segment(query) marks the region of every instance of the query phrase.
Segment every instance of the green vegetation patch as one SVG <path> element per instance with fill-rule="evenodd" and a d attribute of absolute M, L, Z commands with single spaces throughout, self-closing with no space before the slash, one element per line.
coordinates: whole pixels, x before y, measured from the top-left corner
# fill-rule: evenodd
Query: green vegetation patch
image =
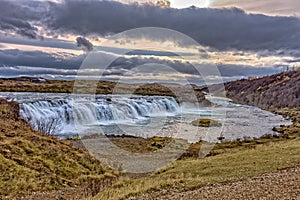
<path fill-rule="evenodd" d="M 222 124 L 214 120 L 206 118 L 202 118 L 200 119 L 199 119 L 192 121 L 192 123 L 194 126 L 205 127 L 218 127 L 222 126 Z"/>
<path fill-rule="evenodd" d="M 282 126 L 279 128 L 274 128 L 273 130 L 283 134 L 291 138 L 300 137 L 300 107 L 297 107 L 293 108 L 286 108 L 280 109 L 275 111 L 275 113 L 282 115 L 285 117 L 290 119 L 291 121 L 292 119 L 293 124 L 288 126 Z"/>
<path fill-rule="evenodd" d="M 153 138 L 144 139 L 146 138 L 130 137 L 122 136 L 120 137 L 111 137 L 110 139 L 114 144 L 127 151 L 135 153 L 147 153 L 156 151 L 163 148 L 171 142 L 172 140 L 171 138 L 151 137 Z"/>

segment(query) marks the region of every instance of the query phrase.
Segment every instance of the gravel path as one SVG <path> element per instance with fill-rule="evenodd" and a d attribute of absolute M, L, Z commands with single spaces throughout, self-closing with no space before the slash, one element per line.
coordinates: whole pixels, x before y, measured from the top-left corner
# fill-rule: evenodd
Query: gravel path
<path fill-rule="evenodd" d="M 234 182 L 228 183 L 224 183 L 208 185 L 197 189 L 183 192 L 178 192 L 174 191 L 170 192 L 164 191 L 158 192 L 151 195 L 143 195 L 134 199 L 144 200 L 145 199 L 168 200 L 198 200 L 206 199 L 239 200 L 241 199 L 246 200 L 250 199 L 257 200 L 255 199 L 266 200 L 300 200 L 300 167 L 297 167 L 266 174 L 252 178 Z"/>

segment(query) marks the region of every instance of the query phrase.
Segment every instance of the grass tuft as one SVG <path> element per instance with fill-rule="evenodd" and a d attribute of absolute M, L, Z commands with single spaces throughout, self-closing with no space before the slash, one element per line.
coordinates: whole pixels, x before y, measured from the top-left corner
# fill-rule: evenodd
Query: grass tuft
<path fill-rule="evenodd" d="M 192 123 L 194 126 L 207 127 L 221 127 L 222 125 L 222 124 L 214 120 L 206 118 L 202 118 L 200 119 L 199 119 L 192 121 Z"/>

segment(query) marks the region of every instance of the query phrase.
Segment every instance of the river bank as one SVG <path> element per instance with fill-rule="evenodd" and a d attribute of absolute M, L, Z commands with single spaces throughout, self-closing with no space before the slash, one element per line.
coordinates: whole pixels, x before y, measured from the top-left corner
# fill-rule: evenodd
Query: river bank
<path fill-rule="evenodd" d="M 126 83 L 105 81 L 87 80 L 68 81 L 62 80 L 46 80 L 43 82 L 34 82 L 35 78 L 25 77 L 16 78 L 6 79 L 0 78 L 0 92 L 20 92 L 49 93 L 86 94 L 92 95 L 97 94 L 107 95 L 112 94 L 123 94 L 157 96 L 167 96 L 174 97 L 177 102 L 190 101 L 197 101 L 201 105 L 208 106 L 211 104 L 205 100 L 204 93 L 202 93 L 201 88 L 195 85 L 185 85 L 165 83 L 128 84 Z"/>
<path fill-rule="evenodd" d="M 190 143 L 195 143 L 201 141 L 214 142 L 218 142 L 217 138 L 222 137 L 222 141 L 240 140 L 258 138 L 264 135 L 277 134 L 273 131 L 274 127 L 280 128 L 280 125 L 290 125 L 289 121 L 284 119 L 280 116 L 260 109 L 255 107 L 232 103 L 230 99 L 216 97 L 207 95 L 206 98 L 215 106 L 200 106 L 196 104 L 177 103 L 174 98 L 166 96 L 114 95 L 97 95 L 93 96 L 49 93 L 0 93 L 0 97 L 19 102 L 20 106 L 20 116 L 24 119 L 35 129 L 60 138 L 77 137 L 83 137 L 88 134 L 113 135 L 125 135 L 144 138 L 159 137 L 168 137 L 186 140 Z M 194 126 L 192 122 L 200 118 L 209 118 L 219 122 L 220 126 L 215 126 L 204 127 Z"/>
<path fill-rule="evenodd" d="M 187 157 L 177 161 L 170 166 L 155 173 L 149 177 L 132 180 L 126 179 L 115 184 L 118 187 L 112 188 L 100 193 L 95 197 L 90 199 L 151 199 L 159 199 L 163 197 L 167 199 L 187 199 L 203 197 L 210 199 L 214 197 L 225 199 L 229 197 L 232 199 L 241 196 L 245 199 L 251 199 L 255 196 L 262 198 L 270 198 L 275 199 L 281 197 L 284 199 L 290 199 L 300 195 L 299 184 L 299 176 L 292 176 L 296 172 L 300 165 L 299 155 L 300 147 L 300 127 L 299 122 L 300 111 L 299 106 L 284 106 L 290 103 L 299 103 L 297 95 L 299 76 L 299 72 L 294 72 L 284 73 L 268 77 L 259 78 L 258 83 L 262 83 L 259 87 L 255 87 L 256 79 L 231 82 L 226 85 L 230 96 L 236 102 L 248 104 L 247 93 L 253 96 L 257 99 L 261 98 L 260 92 L 264 90 L 265 100 L 255 102 L 270 102 L 261 107 L 264 109 L 268 109 L 275 113 L 281 114 L 293 121 L 292 125 L 279 127 L 275 130 L 281 134 L 278 136 L 268 136 L 257 139 L 222 143 L 215 145 L 212 155 L 203 159 L 198 159 L 198 153 L 201 146 L 201 142 L 192 145 L 189 150 L 190 154 Z M 280 192 L 275 189 L 277 183 L 285 183 L 286 176 L 278 177 L 278 174 L 285 174 L 289 177 L 294 177 L 285 188 L 280 184 Z M 247 183 L 254 179 L 248 179 L 256 176 L 256 184 L 264 187 L 263 191 L 258 188 L 250 190 Z M 271 98 L 273 91 L 277 94 L 282 94 L 275 98 Z M 295 90 L 284 88 L 288 86 L 296 87 Z M 292 101 L 285 99 L 285 95 L 291 97 Z M 259 106 L 252 101 L 251 105 Z M 231 186 L 239 185 L 238 189 Z M 211 185 L 217 183 L 222 186 Z M 266 177 L 272 177 L 269 181 Z M 277 102 L 272 105 L 272 101 Z M 285 168 L 289 168 L 286 173 Z M 194 158 L 188 157 L 194 155 Z"/>
<path fill-rule="evenodd" d="M 74 147 L 69 141 L 59 140 L 55 138 L 33 130 L 28 123 L 23 120 L 19 117 L 19 108 L 18 104 L 14 102 L 10 102 L 0 99 L 0 169 L 1 173 L 0 180 L 0 199 L 16 199 L 25 196 L 29 196 L 36 193 L 45 193 L 55 190 L 61 190 L 71 188 L 83 188 L 75 194 L 83 199 L 88 191 L 98 192 L 108 186 L 108 182 L 113 183 L 118 176 L 118 172 L 105 166 L 86 152 L 81 149 Z M 96 184 L 100 187 L 94 188 L 93 184 Z"/>
<path fill-rule="evenodd" d="M 299 153 L 299 107 L 291 108 L 276 109 L 277 113 L 290 118 L 294 124 L 276 128 L 280 135 L 269 135 L 251 140 L 247 139 L 224 142 L 216 144 L 209 154 L 203 159 L 199 159 L 199 151 L 204 141 L 193 143 L 184 155 L 168 166 L 144 177 L 127 175 L 122 175 L 119 180 L 115 179 L 106 186 L 113 186 L 106 189 L 100 185 L 103 191 L 96 195 L 97 190 L 91 191 L 84 190 L 84 195 L 77 199 L 88 197 L 95 199 L 108 199 L 131 198 L 146 195 L 150 198 L 164 191 L 174 191 L 175 195 L 168 192 L 162 194 L 175 198 L 181 193 L 195 189 L 207 184 L 238 181 L 262 174 L 300 166 Z M 65 165 L 70 164 L 75 167 L 74 172 L 78 169 L 85 169 L 80 167 L 77 162 L 83 157 L 93 163 L 84 166 L 90 169 L 96 169 L 100 162 L 90 157 L 84 149 L 75 151 L 86 152 L 78 154 L 74 152 L 74 145 L 72 140 L 66 141 L 53 138 L 32 130 L 25 122 L 19 119 L 16 104 L 3 101 L 1 105 L 1 145 L 4 145 L 1 152 L 1 168 L 6 179 L 0 180 L 5 186 L 0 188 L 4 198 L 10 198 L 35 193 L 37 198 L 46 197 L 42 195 L 46 191 L 54 190 L 48 199 L 58 198 L 63 199 L 76 199 L 80 188 L 73 185 L 65 184 L 66 180 L 76 184 L 77 179 L 70 179 L 63 177 L 69 173 Z M 145 138 L 121 136 L 111 136 L 110 140 L 119 147 L 128 150 L 132 149 L 136 152 L 142 153 L 155 151 L 163 147 L 169 142 L 170 138 L 159 137 L 155 138 Z M 117 172 L 107 170 L 109 176 L 102 177 L 103 172 L 91 171 L 89 177 L 100 177 L 99 181 L 119 176 Z M 69 188 L 74 191 L 67 195 L 62 195 L 64 188 Z M 49 173 L 45 172 L 51 172 L 50 176 L 54 175 L 57 182 L 49 182 Z M 48 156 L 53 149 L 58 150 L 59 155 Z M 38 166 L 45 170 L 38 171 L 30 168 Z M 89 183 L 88 179 L 82 179 L 83 183 Z M 45 142 L 40 143 L 36 138 L 40 138 Z M 59 152 L 66 156 L 61 157 Z M 52 150 L 46 147 L 50 146 Z"/>

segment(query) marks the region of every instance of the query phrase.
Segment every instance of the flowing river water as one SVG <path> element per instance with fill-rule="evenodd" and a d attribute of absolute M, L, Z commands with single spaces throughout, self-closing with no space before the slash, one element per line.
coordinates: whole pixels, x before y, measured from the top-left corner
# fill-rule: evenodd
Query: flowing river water
<path fill-rule="evenodd" d="M 170 137 L 184 139 L 191 143 L 201 140 L 214 141 L 221 136 L 227 140 L 260 137 L 266 134 L 275 134 L 272 130 L 273 127 L 291 124 L 290 120 L 285 120 L 282 116 L 250 106 L 235 104 L 230 101 L 230 99 L 207 96 L 207 98 L 217 106 L 209 107 L 199 107 L 189 104 L 184 104 L 180 105 L 171 97 L 149 96 L 107 95 L 86 96 L 82 95 L 39 93 L 0 93 L 0 97 L 13 101 L 17 101 L 20 105 L 20 116 L 24 119 L 35 129 L 39 129 L 54 135 L 59 138 L 80 137 L 90 134 L 115 135 L 127 135 L 146 138 L 156 136 Z M 208 128 L 192 126 L 191 122 L 200 118 L 210 118 L 222 123 L 222 127 L 212 127 Z"/>

